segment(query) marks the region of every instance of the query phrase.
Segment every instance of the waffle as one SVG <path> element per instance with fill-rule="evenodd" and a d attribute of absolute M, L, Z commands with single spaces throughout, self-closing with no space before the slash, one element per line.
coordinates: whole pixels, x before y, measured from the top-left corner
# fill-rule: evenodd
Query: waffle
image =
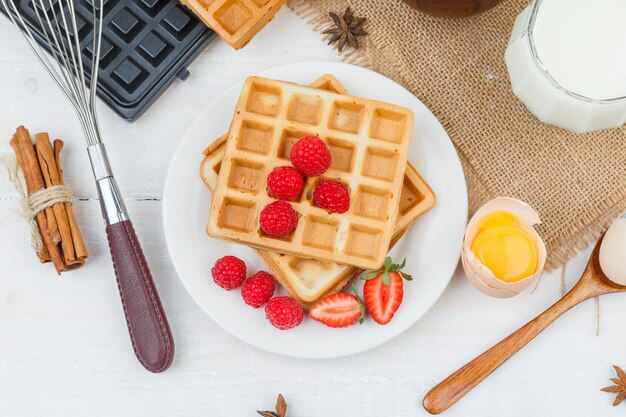
<path fill-rule="evenodd" d="M 205 157 L 201 163 L 200 170 L 200 176 L 207 187 L 213 193 L 216 185 L 222 158 L 225 150 L 225 144 L 229 134 L 225 134 L 212 142 L 202 153 Z M 332 74 L 325 74 L 310 84 L 310 87 L 322 90 L 333 92 L 338 94 L 347 95 L 347 91 L 339 81 Z"/>
<path fill-rule="evenodd" d="M 286 82 L 250 77 L 245 83 L 231 126 L 224 159 L 212 201 L 207 231 L 209 235 L 254 247 L 297 256 L 347 264 L 365 269 L 379 269 L 389 248 L 398 211 L 409 142 L 413 125 L 413 113 L 405 108 L 371 100 L 343 95 Z M 322 177 L 308 179 L 300 200 L 292 203 L 299 216 L 297 228 L 286 238 L 274 238 L 261 233 L 258 222 L 259 212 L 274 200 L 266 193 L 265 180 L 272 168 L 289 163 L 288 157 L 292 144 L 303 136 L 315 134 L 325 140 L 333 156 L 333 164 Z M 330 213 L 312 204 L 310 197 L 317 183 L 324 179 L 340 180 L 349 186 L 351 194 L 351 208 L 344 214 Z"/>
<path fill-rule="evenodd" d="M 329 74 L 325 74 L 314 81 L 310 86 L 310 87 L 321 90 L 332 92 L 343 95 L 348 95 L 347 90 L 343 86 L 333 75 Z"/>
<path fill-rule="evenodd" d="M 181 0 L 181 2 L 197 15 L 205 24 L 211 28 L 228 44 L 236 49 L 242 48 L 268 23 L 272 20 L 280 8 L 284 5 L 286 0 Z"/>
<path fill-rule="evenodd" d="M 270 251 L 256 250 L 257 253 L 284 288 L 307 309 L 317 301 L 328 294 L 342 290 L 349 281 L 361 273 L 361 269 L 340 264 L 303 259 Z M 432 191 L 411 165 L 407 164 L 400 201 L 400 207 L 391 245 L 398 241 L 415 219 L 433 207 L 435 203 L 435 197 Z M 201 177 L 206 186 L 213 192 L 216 185 L 228 135 L 224 135 L 207 147 L 204 152 L 205 157 L 201 163 L 200 172 Z M 335 92 L 342 94 L 348 94 L 342 85 L 331 75 L 323 75 L 310 86 L 317 88 Z"/>

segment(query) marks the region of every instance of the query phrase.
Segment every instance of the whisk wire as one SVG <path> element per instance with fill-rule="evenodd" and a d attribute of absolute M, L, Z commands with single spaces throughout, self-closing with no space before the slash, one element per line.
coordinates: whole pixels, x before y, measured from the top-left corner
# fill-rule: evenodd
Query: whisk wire
<path fill-rule="evenodd" d="M 32 51 L 40 61 L 49 75 L 61 89 L 64 94 L 69 100 L 73 102 L 72 96 L 69 93 L 65 85 L 59 77 L 48 57 L 39 47 L 27 24 L 19 13 L 15 13 L 17 10 L 13 0 L 0 0 L 3 6 L 7 11 L 10 19 L 15 26 L 19 29 Z"/>
<path fill-rule="evenodd" d="M 91 116 L 91 109 L 88 108 L 86 99 L 87 93 L 87 89 L 84 74 L 84 70 L 82 60 L 80 53 L 80 44 L 77 33 L 75 10 L 70 0 L 66 0 L 66 8 L 62 0 L 58 0 L 62 22 L 65 29 L 66 39 L 68 45 L 67 52 L 57 55 L 59 59 L 64 65 L 59 66 L 69 69 L 75 74 L 70 74 L 69 78 L 74 89 L 82 115 L 85 120 L 85 126 L 88 130 L 85 133 L 86 138 L 89 143 L 94 134 L 93 123 Z M 58 21 L 57 14 L 53 14 L 56 24 L 57 31 L 55 32 L 51 27 L 51 32 L 56 44 L 65 45 L 64 39 L 56 40 L 56 33 L 61 37 L 62 32 Z M 67 8 L 70 20 L 69 25 L 66 17 L 66 13 L 61 12 Z M 73 46 L 72 41 L 71 33 L 74 33 Z M 47 21 L 50 27 L 49 19 L 46 14 Z M 53 0 L 48 0 L 52 3 Z M 43 0 L 38 1 L 43 2 Z"/>
<path fill-rule="evenodd" d="M 92 48 L 93 49 L 92 60 L 92 67 L 91 80 L 98 80 L 99 64 L 99 59 L 101 51 L 101 36 L 94 36 Z M 96 10 L 94 10 L 92 21 L 93 26 L 95 31 L 100 34 L 102 33 L 103 23 L 103 4 L 101 4 L 99 10 L 99 17 L 96 17 Z M 90 91 L 90 105 L 92 114 L 96 115 L 96 101 L 95 103 L 96 89 L 92 88 Z M 94 124 L 96 137 L 100 143 L 99 139 L 101 136 L 99 122 L 97 115 L 94 118 Z"/>
<path fill-rule="evenodd" d="M 95 145 L 101 143 L 100 129 L 97 116 L 95 100 L 103 22 L 103 0 L 91 0 L 93 33 L 90 79 L 91 88 L 88 88 L 84 70 L 78 33 L 76 13 L 72 0 L 31 0 L 37 22 L 41 28 L 41 32 L 49 48 L 52 60 L 39 45 L 28 24 L 23 17 L 14 0 L 0 0 L 13 24 L 18 28 L 29 46 L 44 68 L 72 105 L 77 115 L 88 146 Z"/>
<path fill-rule="evenodd" d="M 50 49 L 56 64 L 57 62 L 59 78 L 65 82 L 66 89 L 72 98 L 72 104 L 79 106 L 76 97 L 78 97 L 74 77 L 67 65 L 61 65 L 63 58 L 63 56 L 68 53 L 63 42 L 59 42 L 55 34 L 57 33 L 50 20 L 48 15 L 44 11 L 45 21 L 47 22 L 44 23 L 38 7 L 34 7 L 35 13 L 40 26 L 43 28 L 42 33 L 45 38 L 47 43 L 52 47 Z M 54 18 L 56 25 L 56 30 L 60 33 L 60 28 L 56 14 L 54 14 Z M 46 10 L 43 0 L 39 0 L 39 5 L 42 10 Z M 48 30 L 45 29 L 47 25 Z M 34 5 L 37 6 L 36 2 Z"/>

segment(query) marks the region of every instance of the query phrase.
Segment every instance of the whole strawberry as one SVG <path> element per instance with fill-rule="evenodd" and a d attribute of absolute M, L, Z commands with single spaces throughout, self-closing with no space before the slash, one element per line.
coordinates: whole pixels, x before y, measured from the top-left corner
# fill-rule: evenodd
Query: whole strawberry
<path fill-rule="evenodd" d="M 269 195 L 277 199 L 291 201 L 297 199 L 304 187 L 304 180 L 298 171 L 293 167 L 287 166 L 276 167 L 268 176 L 267 181 Z"/>
<path fill-rule="evenodd" d="M 289 202 L 278 200 L 266 206 L 260 213 L 260 226 L 263 232 L 272 237 L 283 237 L 290 234 L 297 227 L 298 215 Z"/>
<path fill-rule="evenodd" d="M 410 281 L 413 278 L 400 270 L 405 266 L 406 259 L 400 265 L 392 263 L 391 257 L 387 257 L 383 265 L 383 269 L 366 273 L 360 278 L 366 280 L 363 291 L 363 296 L 367 309 L 374 320 L 378 323 L 382 325 L 389 323 L 398 309 L 403 299 L 403 278 Z"/>
<path fill-rule="evenodd" d="M 246 265 L 242 260 L 234 256 L 226 256 L 217 260 L 211 271 L 212 276 L 216 284 L 229 291 L 238 288 L 244 281 L 246 277 Z"/>
<path fill-rule="evenodd" d="M 345 184 L 335 181 L 323 180 L 318 184 L 313 193 L 313 200 L 316 205 L 327 210 L 332 213 L 344 213 L 350 209 L 350 196 L 348 188 Z"/>
<path fill-rule="evenodd" d="M 298 140 L 293 146 L 291 150 L 290 157 L 291 162 L 296 169 L 303 175 L 311 177 L 318 176 L 324 173 L 330 166 L 332 162 L 332 157 L 330 151 L 319 137 L 315 136 L 307 136 Z"/>
<path fill-rule="evenodd" d="M 303 321 L 304 313 L 302 306 L 293 298 L 285 296 L 278 297 L 275 297 L 269 300 L 265 308 L 266 317 L 273 326 L 281 330 L 286 330 L 298 326 Z"/>
<path fill-rule="evenodd" d="M 254 308 L 258 308 L 264 304 L 273 296 L 275 289 L 275 284 L 274 277 L 269 273 L 261 270 L 246 280 L 242 288 L 241 292 L 244 302 L 248 305 Z"/>

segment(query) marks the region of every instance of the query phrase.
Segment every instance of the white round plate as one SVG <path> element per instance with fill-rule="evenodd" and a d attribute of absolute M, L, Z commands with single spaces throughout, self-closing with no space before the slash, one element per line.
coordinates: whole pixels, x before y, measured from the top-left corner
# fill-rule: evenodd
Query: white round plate
<path fill-rule="evenodd" d="M 404 300 L 393 320 L 384 327 L 367 318 L 364 324 L 342 329 L 332 329 L 307 318 L 299 327 L 286 331 L 276 330 L 266 320 L 263 309 L 254 309 L 244 304 L 239 291 L 225 291 L 213 283 L 209 270 L 216 260 L 223 255 L 236 255 L 246 262 L 249 274 L 266 268 L 250 248 L 210 238 L 204 231 L 209 214 L 210 194 L 199 177 L 199 166 L 204 148 L 215 139 L 227 132 L 243 81 L 230 88 L 214 100 L 200 113 L 183 138 L 172 160 L 165 187 L 163 216 L 166 241 L 173 264 L 186 289 L 205 312 L 222 327 L 245 342 L 264 350 L 283 355 L 302 358 L 329 358 L 345 356 L 368 350 L 387 342 L 409 328 L 430 309 L 445 289 L 458 263 L 462 239 L 467 219 L 467 190 L 460 161 L 448 136 L 436 118 L 414 95 L 398 84 L 377 73 L 348 64 L 328 62 L 303 62 L 278 66 L 261 72 L 260 76 L 307 85 L 325 73 L 333 73 L 351 94 L 392 103 L 409 108 L 415 113 L 415 125 L 408 158 L 433 189 L 437 198 L 436 206 L 417 220 L 390 253 L 397 262 L 407 258 L 405 271 L 413 275 L 414 281 L 405 283 Z"/>

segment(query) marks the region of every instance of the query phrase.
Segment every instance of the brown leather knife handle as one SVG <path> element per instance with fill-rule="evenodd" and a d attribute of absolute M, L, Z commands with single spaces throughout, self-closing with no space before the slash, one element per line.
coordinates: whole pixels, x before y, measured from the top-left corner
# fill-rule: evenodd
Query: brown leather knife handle
<path fill-rule="evenodd" d="M 127 220 L 106 227 L 106 231 L 122 303 L 132 344 L 136 355 L 141 364 L 149 371 L 157 373 L 165 370 L 171 365 L 174 354 L 174 343 L 170 329 L 147 263 L 142 251 L 131 221 Z"/>

